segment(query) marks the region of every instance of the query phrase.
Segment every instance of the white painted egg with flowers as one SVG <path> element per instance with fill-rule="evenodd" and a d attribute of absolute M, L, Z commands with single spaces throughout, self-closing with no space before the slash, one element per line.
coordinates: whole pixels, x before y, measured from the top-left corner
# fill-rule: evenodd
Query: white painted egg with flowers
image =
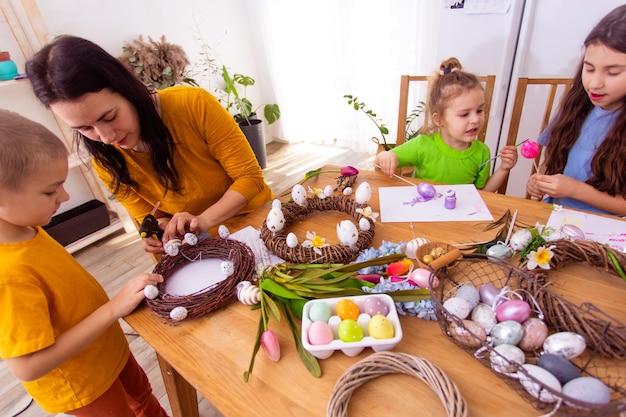
<path fill-rule="evenodd" d="M 333 190 L 332 186 L 328 185 L 326 185 L 323 190 L 323 193 L 325 197 L 329 197 L 332 195 L 333 191 Z"/>
<path fill-rule="evenodd" d="M 357 188 L 355 192 L 355 201 L 359 204 L 366 204 L 371 198 L 371 187 L 369 183 L 365 182 L 362 182 Z"/>
<path fill-rule="evenodd" d="M 342 220 L 336 227 L 337 233 L 339 240 L 342 244 L 351 248 L 355 246 L 358 240 L 359 235 L 356 227 L 352 221 L 348 220 Z"/>
<path fill-rule="evenodd" d="M 278 199 L 274 199 L 272 202 L 272 208 L 275 209 L 282 209 L 282 204 L 280 200 Z"/>
<path fill-rule="evenodd" d="M 307 197 L 307 192 L 303 185 L 299 184 L 297 184 L 293 186 L 291 195 L 293 200 L 299 205 L 302 206 L 304 205 Z"/>
<path fill-rule="evenodd" d="M 275 233 L 283 229 L 285 224 L 285 220 L 284 215 L 281 209 L 272 208 L 269 212 L 266 219 L 266 224 L 269 230 Z"/>

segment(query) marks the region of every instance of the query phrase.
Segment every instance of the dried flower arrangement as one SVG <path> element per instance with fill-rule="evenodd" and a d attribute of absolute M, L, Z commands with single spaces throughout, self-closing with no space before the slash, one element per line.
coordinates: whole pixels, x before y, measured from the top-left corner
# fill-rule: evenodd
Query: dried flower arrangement
<path fill-rule="evenodd" d="M 161 36 L 160 40 L 155 40 L 150 37 L 146 40 L 140 35 L 131 42 L 126 42 L 123 47 L 123 54 L 117 58 L 139 77 L 142 82 L 151 88 L 157 89 L 161 89 L 182 83 L 197 85 L 194 79 L 188 76 L 186 70 L 190 63 L 187 55 L 181 46 L 166 41 L 165 35 Z"/>

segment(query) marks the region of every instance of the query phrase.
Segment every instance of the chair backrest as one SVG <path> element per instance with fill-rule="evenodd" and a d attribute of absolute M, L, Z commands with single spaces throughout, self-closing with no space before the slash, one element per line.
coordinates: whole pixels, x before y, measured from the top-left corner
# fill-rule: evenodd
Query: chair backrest
<path fill-rule="evenodd" d="M 426 94 L 424 100 L 420 100 L 425 103 L 424 107 L 423 118 L 424 122 L 421 128 L 424 129 L 428 128 L 430 121 L 430 110 L 428 107 L 428 97 L 430 89 L 429 80 L 429 76 L 421 75 L 401 75 L 398 121 L 397 131 L 396 146 L 405 142 L 407 130 L 407 119 L 409 108 L 409 99 L 411 88 L 411 83 L 416 82 L 427 83 Z M 478 76 L 479 81 L 484 84 L 485 98 L 485 106 L 484 110 L 485 116 L 485 124 L 477 138 L 484 143 L 486 134 L 489 115 L 496 78 L 495 74 L 486 76 Z"/>
<path fill-rule="evenodd" d="M 559 103 L 555 103 L 557 93 L 561 94 L 561 99 L 571 87 L 573 79 L 569 78 L 519 78 L 517 85 L 509 129 L 507 139 L 507 145 L 515 145 L 528 138 L 518 138 L 526 96 L 529 86 L 537 86 L 544 90 L 549 90 L 546 98 L 543 116 L 540 120 L 537 132 L 537 136 L 545 129 L 549 122 L 554 109 L 557 108 Z M 530 172 L 527 178 L 531 175 L 536 172 L 535 166 L 539 166 L 542 155 L 541 151 L 532 165 Z M 502 194 L 506 193 L 508 182 L 508 177 L 497 191 Z M 525 121 L 524 128 L 527 129 L 529 123 Z M 530 197 L 527 193 L 526 198 Z"/>

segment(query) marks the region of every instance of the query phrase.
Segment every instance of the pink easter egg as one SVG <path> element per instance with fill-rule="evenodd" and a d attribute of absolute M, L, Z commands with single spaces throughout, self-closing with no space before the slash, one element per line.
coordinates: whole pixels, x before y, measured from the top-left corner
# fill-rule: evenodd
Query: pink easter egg
<path fill-rule="evenodd" d="M 523 157 L 527 158 L 528 159 L 532 159 L 536 158 L 539 154 L 540 152 L 540 148 L 538 143 L 534 141 L 528 140 L 521 145 L 520 151 Z"/>
<path fill-rule="evenodd" d="M 529 304 L 522 300 L 508 300 L 499 305 L 495 310 L 498 322 L 512 320 L 522 324 L 525 321 L 529 318 L 531 312 L 531 308 Z"/>
<path fill-rule="evenodd" d="M 420 288 L 425 289 L 429 288 L 430 284 L 429 279 L 430 281 L 431 271 L 424 268 L 415 268 L 409 275 L 409 280 L 415 284 Z M 435 276 L 433 278 L 433 288 L 437 288 L 439 284 L 439 279 Z"/>

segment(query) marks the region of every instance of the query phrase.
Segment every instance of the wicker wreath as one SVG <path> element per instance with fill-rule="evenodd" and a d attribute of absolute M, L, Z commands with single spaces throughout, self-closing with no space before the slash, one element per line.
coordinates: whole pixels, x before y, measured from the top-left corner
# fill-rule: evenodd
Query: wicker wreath
<path fill-rule="evenodd" d="M 354 391 L 366 382 L 382 375 L 399 373 L 412 376 L 424 382 L 437 394 L 444 406 L 449 417 L 469 417 L 468 407 L 457 386 L 440 368 L 423 358 L 416 357 L 405 353 L 382 351 L 371 355 L 351 366 L 340 378 L 335 385 L 327 409 L 327 417 L 346 417 L 350 399 Z"/>
<path fill-rule="evenodd" d="M 187 311 L 186 318 L 191 319 L 197 318 L 227 305 L 237 299 L 236 287 L 239 282 L 252 279 L 255 265 L 254 255 L 250 248 L 245 244 L 233 239 L 209 238 L 203 238 L 195 245 L 183 244 L 179 249 L 179 253 L 175 256 L 165 255 L 152 271 L 163 275 L 164 281 L 158 284 L 159 294 L 155 299 L 146 299 L 147 305 L 159 316 L 171 322 L 175 322 L 170 316 L 171 311 L 177 307 L 184 307 Z M 165 290 L 166 281 L 173 273 L 191 262 L 209 258 L 215 258 L 233 261 L 233 273 L 225 279 L 215 284 L 200 290 L 195 293 L 183 296 L 168 294 Z"/>
<path fill-rule="evenodd" d="M 321 198 L 307 198 L 304 205 L 300 205 L 294 202 L 283 203 L 281 209 L 284 215 L 285 222 L 282 230 L 275 233 L 269 230 L 266 220 L 261 227 L 261 237 L 269 250 L 281 258 L 294 263 L 348 263 L 354 260 L 361 251 L 369 247 L 374 236 L 374 222 L 356 211 L 357 208 L 366 208 L 367 204 L 360 205 L 346 195 Z M 305 217 L 315 212 L 326 212 L 328 211 L 340 211 L 351 215 L 358 223 L 362 218 L 366 218 L 370 224 L 369 230 L 359 230 L 359 236 L 354 248 L 350 248 L 344 245 L 331 245 L 315 248 L 322 253 L 317 253 L 313 248 L 309 248 L 298 245 L 292 248 L 287 245 L 286 239 L 288 226 L 298 218 Z"/>
<path fill-rule="evenodd" d="M 579 306 L 561 297 L 556 296 L 548 290 L 546 285 L 549 281 L 545 270 L 531 270 L 537 279 L 525 281 L 524 286 L 534 296 L 546 317 L 546 322 L 558 331 L 571 331 L 584 335 L 589 346 L 606 356 L 618 359 L 626 359 L 626 326 L 616 319 L 605 313 L 590 303 L 584 303 Z M 550 262 L 551 269 L 556 270 L 569 264 L 583 262 L 617 276 L 621 276 L 624 272 L 621 265 L 626 265 L 626 254 L 595 241 L 585 240 L 574 240 L 560 239 L 548 243 L 552 248 L 554 255 Z M 525 261 L 521 267 L 527 266 Z"/>

